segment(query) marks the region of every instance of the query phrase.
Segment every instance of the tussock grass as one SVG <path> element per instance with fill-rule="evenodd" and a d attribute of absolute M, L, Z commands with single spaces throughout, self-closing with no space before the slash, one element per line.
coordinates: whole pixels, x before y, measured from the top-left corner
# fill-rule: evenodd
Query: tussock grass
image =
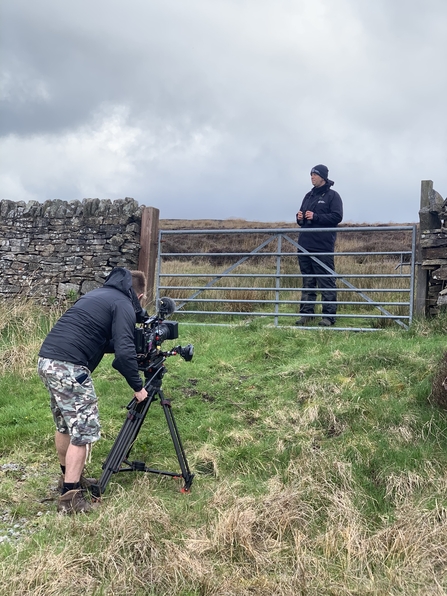
<path fill-rule="evenodd" d="M 10 577 L 0 576 L 0 588 L 10 595 L 107 594 L 115 595 L 132 594 L 279 594 L 283 595 L 304 594 L 443 594 L 443 581 L 438 572 L 444 568 L 447 551 L 447 516 L 445 507 L 406 498 L 396 510 L 393 521 L 383 527 L 371 528 L 369 520 L 358 507 L 359 491 L 349 466 L 327 462 L 317 455 L 308 453 L 299 465 L 290 465 L 288 485 L 275 476 L 269 481 L 266 493 L 262 497 L 238 495 L 233 485 L 224 484 L 208 501 L 209 521 L 199 527 L 185 526 L 182 533 L 172 523 L 172 517 L 158 498 L 151 497 L 144 481 L 138 480 L 126 494 L 118 490 L 94 516 L 66 519 L 56 516 L 56 528 L 47 527 L 46 544 L 24 544 L 8 557 L 8 570 L 17 570 Z"/>
<path fill-rule="evenodd" d="M 43 338 L 68 305 L 50 308 L 44 311 L 36 306 L 30 299 L 0 301 L 0 374 L 12 372 L 19 374 L 24 377 L 31 372 L 30 363 L 35 366 L 36 357 Z"/>

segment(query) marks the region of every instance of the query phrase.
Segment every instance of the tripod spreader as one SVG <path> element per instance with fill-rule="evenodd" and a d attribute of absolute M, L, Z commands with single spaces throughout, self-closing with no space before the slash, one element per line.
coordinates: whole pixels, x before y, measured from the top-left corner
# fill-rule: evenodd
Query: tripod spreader
<path fill-rule="evenodd" d="M 108 483 L 112 475 L 119 472 L 146 472 L 169 476 L 175 478 L 183 478 L 184 485 L 180 491 L 189 493 L 194 476 L 190 470 L 172 411 L 170 401 L 166 399 L 161 388 L 161 380 L 162 374 L 155 380 L 151 379 L 145 387 L 149 396 L 143 401 L 139 402 L 134 398 L 127 407 L 128 411 L 125 421 L 109 454 L 102 467 L 103 471 L 97 485 L 91 487 L 92 495 L 97 498 L 104 494 Z M 151 405 L 151 404 L 158 399 L 163 410 L 177 457 L 180 467 L 181 473 L 172 472 L 150 468 L 143 462 L 137 461 L 129 461 L 129 455 Z"/>

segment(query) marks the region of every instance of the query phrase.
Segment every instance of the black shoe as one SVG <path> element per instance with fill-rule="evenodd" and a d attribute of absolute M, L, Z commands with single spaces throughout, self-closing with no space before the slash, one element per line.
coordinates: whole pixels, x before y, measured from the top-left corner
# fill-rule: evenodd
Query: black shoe
<path fill-rule="evenodd" d="M 312 316 L 303 316 L 296 320 L 295 325 L 298 326 L 305 326 L 309 325 L 312 321 L 314 317 Z"/>
<path fill-rule="evenodd" d="M 335 324 L 335 321 L 332 320 L 327 318 L 324 318 L 317 324 L 322 327 L 327 327 L 331 326 Z"/>

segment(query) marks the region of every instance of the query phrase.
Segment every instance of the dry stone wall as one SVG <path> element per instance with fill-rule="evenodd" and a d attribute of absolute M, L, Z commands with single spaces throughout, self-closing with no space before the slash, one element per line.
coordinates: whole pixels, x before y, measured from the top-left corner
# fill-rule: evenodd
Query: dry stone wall
<path fill-rule="evenodd" d="M 441 308 L 447 306 L 447 200 L 442 197 L 440 193 L 433 189 L 433 181 L 422 181 L 421 192 L 421 208 L 419 212 L 420 224 L 420 252 L 422 269 L 426 271 L 426 285 L 425 314 L 430 316 L 438 314 Z"/>
<path fill-rule="evenodd" d="M 45 302 L 85 293 L 101 285 L 114 266 L 122 266 L 132 269 L 138 268 L 142 209 L 133 198 L 116 200 L 85 199 L 81 201 L 69 201 L 55 200 L 42 203 L 35 201 L 26 202 L 0 201 L 0 298 L 23 296 L 36 298 Z"/>

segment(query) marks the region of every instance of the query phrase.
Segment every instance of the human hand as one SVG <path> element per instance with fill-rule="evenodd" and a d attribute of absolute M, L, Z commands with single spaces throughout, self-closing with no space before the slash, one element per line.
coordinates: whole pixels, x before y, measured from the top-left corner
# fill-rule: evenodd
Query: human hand
<path fill-rule="evenodd" d="M 145 388 L 143 388 L 139 391 L 134 393 L 134 398 L 139 402 L 140 402 L 147 398 L 147 392 Z"/>

